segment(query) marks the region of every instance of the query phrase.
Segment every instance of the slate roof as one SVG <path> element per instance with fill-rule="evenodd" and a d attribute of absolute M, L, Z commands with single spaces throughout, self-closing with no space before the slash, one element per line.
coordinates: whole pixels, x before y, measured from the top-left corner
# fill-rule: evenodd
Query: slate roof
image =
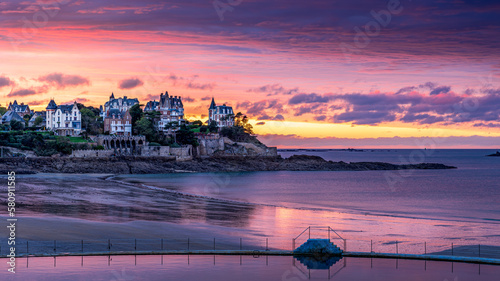
<path fill-rule="evenodd" d="M 125 97 L 122 98 L 122 105 L 126 105 L 130 107 L 136 104 L 139 104 L 139 100 L 137 98 L 131 99 L 130 99 L 125 96 Z M 119 104 L 119 100 L 121 99 L 114 99 L 114 98 L 109 101 L 105 103 L 105 107 L 113 107 L 114 105 L 118 106 Z"/>
<path fill-rule="evenodd" d="M 57 109 L 57 105 L 54 100 L 51 100 L 48 105 L 46 109 L 49 110 L 55 110 Z"/>
<path fill-rule="evenodd" d="M 17 101 L 16 99 L 13 103 L 9 105 L 10 109 L 15 111 L 16 112 L 24 112 L 29 111 L 29 106 L 27 104 L 23 104 L 19 105 Z"/>
<path fill-rule="evenodd" d="M 114 116 L 114 118 L 121 119 L 123 119 L 128 111 L 121 111 L 118 109 L 110 109 L 107 113 L 107 118 L 113 118 L 113 114 Z"/>
<path fill-rule="evenodd" d="M 16 120 L 22 122 L 24 122 L 24 119 L 15 112 L 11 110 L 8 110 L 2 117 L 2 123 L 8 123 L 12 121 L 12 120 Z"/>
<path fill-rule="evenodd" d="M 157 110 L 158 106 L 159 106 L 159 102 L 157 101 L 149 101 L 146 105 L 144 109 L 144 111 L 150 111 Z"/>

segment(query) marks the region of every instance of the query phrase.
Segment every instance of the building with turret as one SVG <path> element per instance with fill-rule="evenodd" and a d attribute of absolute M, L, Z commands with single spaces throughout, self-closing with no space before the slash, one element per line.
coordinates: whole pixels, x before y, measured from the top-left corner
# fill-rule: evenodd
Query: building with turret
<path fill-rule="evenodd" d="M 114 93 L 112 93 L 108 102 L 106 102 L 103 107 L 102 105 L 100 108 L 100 116 L 104 118 L 108 115 L 108 111 L 112 110 L 113 109 L 119 110 L 121 112 L 125 112 L 130 109 L 133 105 L 139 104 L 139 100 L 137 98 L 131 99 L 129 99 L 126 95 L 122 98 L 115 98 Z"/>
<path fill-rule="evenodd" d="M 46 109 L 46 126 L 47 130 L 54 131 L 57 135 L 66 136 L 78 136 L 82 132 L 81 115 L 80 111 L 78 108 L 76 101 L 71 105 L 57 105 L 54 100 L 51 100 L 48 105 Z"/>
<path fill-rule="evenodd" d="M 157 125 L 160 131 L 169 131 L 166 128 L 167 125 L 172 122 L 179 126 L 185 122 L 184 117 L 184 109 L 181 97 L 179 96 L 169 96 L 168 91 L 166 91 L 165 94 L 161 93 L 159 101 L 151 101 L 147 103 L 144 109 L 145 112 L 152 111 L 159 111 L 161 114 L 160 120 Z"/>
<path fill-rule="evenodd" d="M 226 127 L 230 127 L 234 126 L 234 113 L 232 107 L 228 106 L 225 104 L 217 106 L 214 100 L 214 98 L 212 98 L 211 104 L 209 108 L 209 116 L 208 123 L 209 125 L 212 121 L 216 122 L 216 123 L 219 128 Z"/>
<path fill-rule="evenodd" d="M 130 99 L 125 96 L 122 98 L 115 98 L 114 93 L 112 93 L 108 102 L 107 102 L 102 106 L 100 108 L 101 113 L 100 114 L 103 119 L 104 127 L 104 132 L 108 132 L 113 135 L 119 135 L 132 136 L 132 119 L 129 111 L 132 106 L 139 104 L 138 98 Z"/>
<path fill-rule="evenodd" d="M 31 109 L 30 111 L 29 105 L 23 103 L 19 104 L 18 103 L 16 99 L 14 102 L 15 103 L 9 103 L 9 105 L 7 109 L 7 111 L 12 111 L 18 114 L 19 116 L 24 117 L 24 115 L 31 114 Z"/>

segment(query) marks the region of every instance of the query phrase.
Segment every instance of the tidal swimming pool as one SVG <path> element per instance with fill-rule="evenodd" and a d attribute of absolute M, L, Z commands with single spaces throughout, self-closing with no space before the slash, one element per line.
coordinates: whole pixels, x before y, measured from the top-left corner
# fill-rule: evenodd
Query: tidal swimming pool
<path fill-rule="evenodd" d="M 320 262 L 313 260 L 305 260 L 287 256 L 220 256 L 156 255 L 132 256 L 53 257 L 40 257 L 20 258 L 16 260 L 16 274 L 7 272 L 6 259 L 1 259 L 5 267 L 0 274 L 0 280 L 49 280 L 53 281 L 66 280 L 194 280 L 218 281 L 223 280 L 238 280 L 242 281 L 267 280 L 297 281 L 304 280 L 437 280 L 441 281 L 486 280 L 496 280 L 500 274 L 500 266 L 445 262 L 389 259 L 352 258 L 332 259 Z"/>

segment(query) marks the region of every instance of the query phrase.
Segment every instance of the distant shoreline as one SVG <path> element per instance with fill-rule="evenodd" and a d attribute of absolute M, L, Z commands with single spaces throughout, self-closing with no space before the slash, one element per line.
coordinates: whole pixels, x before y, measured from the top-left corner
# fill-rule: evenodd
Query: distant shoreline
<path fill-rule="evenodd" d="M 456 167 L 435 163 L 406 164 L 401 165 L 379 162 L 350 162 L 352 163 L 327 161 L 318 156 L 302 155 L 295 155 L 288 158 L 276 157 L 242 156 L 225 156 L 201 158 L 185 161 L 176 161 L 167 157 L 136 157 L 82 158 L 67 158 L 63 157 L 55 158 L 47 157 L 25 158 L 0 158 L 0 172 L 5 173 L 9 171 L 15 171 L 19 174 L 54 173 L 73 173 L 77 174 L 94 173 L 129 174 L 161 174 L 195 172 L 241 172 L 264 171 L 359 171 L 382 170 L 429 169 L 456 169 Z"/>

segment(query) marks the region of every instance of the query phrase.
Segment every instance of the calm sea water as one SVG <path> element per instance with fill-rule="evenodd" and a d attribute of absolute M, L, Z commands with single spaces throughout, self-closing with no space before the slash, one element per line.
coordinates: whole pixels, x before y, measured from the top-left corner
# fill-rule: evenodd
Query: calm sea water
<path fill-rule="evenodd" d="M 381 240 L 397 240 L 446 244 L 450 241 L 466 244 L 482 243 L 492 245 L 500 245 L 500 158 L 486 157 L 492 150 L 368 150 L 363 152 L 334 151 L 310 152 L 282 152 L 284 158 L 294 154 L 311 154 L 320 156 L 328 160 L 351 162 L 376 161 L 399 164 L 423 162 L 440 163 L 455 166 L 459 169 L 441 170 L 319 172 L 268 172 L 150 175 L 133 175 L 120 177 L 120 180 L 143 183 L 147 186 L 180 193 L 197 195 L 201 198 L 215 198 L 224 202 L 225 206 L 247 203 L 254 207 L 248 212 L 228 214 L 228 210 L 219 209 L 220 220 L 205 219 L 205 223 L 231 225 L 231 216 L 241 216 L 233 226 L 250 230 L 260 234 L 283 238 L 292 237 L 308 226 L 331 226 L 345 237 L 361 240 Z M 224 221 L 225 214 L 229 221 Z"/>
<path fill-rule="evenodd" d="M 497 280 L 499 267 L 483 265 L 456 263 L 374 259 L 345 258 L 334 263 L 328 270 L 308 269 L 305 265 L 291 257 L 208 256 L 105 256 L 103 257 L 71 257 L 18 259 L 19 267 L 16 274 L 0 271 L 0 280 L 50 280 L 54 281 L 65 280 L 182 280 L 204 280 L 208 281 L 231 280 L 251 281 L 258 280 L 266 281 L 277 280 L 285 281 L 316 280 L 432 280 L 438 281 L 449 280 L 457 280 L 461 281 L 470 280 Z"/>

